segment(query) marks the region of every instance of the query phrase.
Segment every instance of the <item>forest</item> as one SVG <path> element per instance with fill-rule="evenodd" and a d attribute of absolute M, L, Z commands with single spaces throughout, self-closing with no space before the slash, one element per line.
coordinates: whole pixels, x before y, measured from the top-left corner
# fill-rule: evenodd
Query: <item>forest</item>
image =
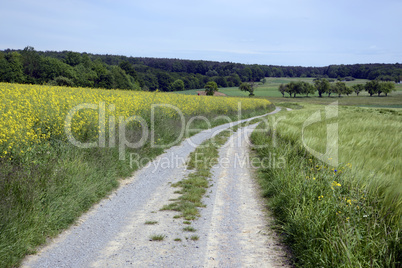
<path fill-rule="evenodd" d="M 259 81 L 265 77 L 304 77 L 327 78 L 341 78 L 347 80 L 352 78 L 399 82 L 402 78 L 402 64 L 364 64 L 342 65 L 331 65 L 323 67 L 281 66 L 269 65 L 245 64 L 228 62 L 142 57 L 130 57 L 118 55 L 104 55 L 66 51 L 59 52 L 53 51 L 37 51 L 32 47 L 28 46 L 21 50 L 13 50 L 9 49 L 0 51 L 0 82 L 58 85 L 63 86 L 87 87 L 111 89 L 119 89 L 153 91 L 176 91 L 203 88 L 208 82 L 213 81 L 220 87 L 237 87 L 243 82 L 254 82 Z"/>

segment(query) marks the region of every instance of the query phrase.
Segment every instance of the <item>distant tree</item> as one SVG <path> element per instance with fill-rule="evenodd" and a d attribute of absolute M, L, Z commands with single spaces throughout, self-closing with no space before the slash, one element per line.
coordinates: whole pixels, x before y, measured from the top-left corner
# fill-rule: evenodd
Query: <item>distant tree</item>
<path fill-rule="evenodd" d="M 37 83 L 41 76 L 41 69 L 42 59 L 38 53 L 37 53 L 33 47 L 27 46 L 29 47 L 25 47 L 23 51 L 21 51 L 23 65 L 25 76 L 26 74 L 26 82 L 34 84 Z"/>
<path fill-rule="evenodd" d="M 74 52 L 68 51 L 64 60 L 65 63 L 69 65 L 74 67 L 82 62 L 82 58 L 80 53 Z"/>
<path fill-rule="evenodd" d="M 175 80 L 172 84 L 171 82 L 170 88 L 171 90 L 169 91 L 182 91 L 186 88 L 185 87 L 183 80 L 179 79 Z"/>
<path fill-rule="evenodd" d="M 186 68 L 183 64 L 183 63 L 179 61 L 175 61 L 174 63 L 173 61 L 172 70 L 174 72 L 186 72 Z"/>
<path fill-rule="evenodd" d="M 301 81 L 293 82 L 293 81 L 288 84 L 288 88 L 291 94 L 293 93 L 293 97 L 295 98 L 297 94 L 308 94 L 309 92 L 309 85 L 307 82 Z"/>
<path fill-rule="evenodd" d="M 74 82 L 76 86 L 85 87 L 94 87 L 95 81 L 97 79 L 97 75 L 95 71 L 90 68 L 87 68 L 85 63 L 80 63 L 82 64 L 77 65 L 73 68 L 75 72 L 75 77 Z"/>
<path fill-rule="evenodd" d="M 213 96 L 216 91 L 218 91 L 218 87 L 216 83 L 217 82 L 212 81 L 208 82 L 205 86 L 205 89 L 206 95 Z"/>
<path fill-rule="evenodd" d="M 317 91 L 318 91 L 319 97 L 322 97 L 322 94 L 328 92 L 330 88 L 330 85 L 327 79 L 323 78 L 324 79 L 318 79 L 314 81 L 314 85 Z"/>
<path fill-rule="evenodd" d="M 25 80 L 24 72 L 23 71 L 23 66 L 22 57 L 20 53 L 16 52 L 11 52 L 0 58 L 0 81 L 8 82 L 13 83 L 23 83 Z"/>
<path fill-rule="evenodd" d="M 227 81 L 226 81 L 225 77 L 219 76 L 214 77 L 212 78 L 214 82 L 215 81 L 217 83 L 218 87 L 227 87 L 228 85 Z"/>
<path fill-rule="evenodd" d="M 353 93 L 353 89 L 351 87 L 347 86 L 346 87 L 344 94 L 346 94 L 348 96 Z"/>
<path fill-rule="evenodd" d="M 83 65 L 84 65 L 85 68 L 91 68 L 92 66 L 92 61 L 88 54 L 86 53 L 85 52 L 82 56 L 82 60 L 81 60 Z"/>
<path fill-rule="evenodd" d="M 315 85 L 309 84 L 308 85 L 307 97 L 309 94 L 315 94 L 316 90 L 317 89 L 313 86 Z"/>
<path fill-rule="evenodd" d="M 364 91 L 365 88 L 363 84 L 357 84 L 355 85 L 354 85 L 351 87 L 354 93 L 356 93 L 357 97 L 358 96 L 360 92 Z"/>
<path fill-rule="evenodd" d="M 380 83 L 380 91 L 384 93 L 385 95 L 386 96 L 387 96 L 389 92 L 390 94 L 390 92 L 395 91 L 395 83 L 391 82 L 384 82 Z M 378 95 L 380 95 L 379 93 Z"/>
<path fill-rule="evenodd" d="M 278 91 L 281 92 L 281 93 L 284 98 L 285 93 L 288 93 L 291 98 L 292 94 L 295 98 L 297 94 L 301 95 L 305 95 L 307 96 L 310 94 L 314 94 L 316 90 L 316 88 L 311 84 L 307 82 L 303 81 L 293 81 L 287 84 L 282 84 L 278 87 Z"/>
<path fill-rule="evenodd" d="M 261 68 L 257 65 L 253 65 L 251 69 L 252 71 L 252 80 L 255 81 L 260 81 L 263 77 L 264 79 L 264 73 Z"/>
<path fill-rule="evenodd" d="M 239 74 L 241 78 L 242 81 L 251 81 L 252 79 L 252 71 L 249 67 L 245 67 L 245 68 L 241 70 Z"/>
<path fill-rule="evenodd" d="M 249 96 L 251 97 L 254 96 L 254 90 L 256 86 L 254 83 L 254 82 L 249 83 L 247 82 L 242 82 L 244 83 L 240 84 L 239 88 L 241 91 L 245 91 L 249 92 Z"/>
<path fill-rule="evenodd" d="M 206 73 L 207 76 L 211 77 L 218 76 L 219 75 L 217 71 L 215 70 L 208 70 Z"/>
<path fill-rule="evenodd" d="M 378 81 L 377 80 L 373 80 L 373 81 L 366 82 L 365 86 L 363 87 L 365 87 L 365 91 L 367 91 L 370 95 L 371 96 L 379 92 L 380 89 L 380 85 Z"/>
<path fill-rule="evenodd" d="M 288 84 L 288 89 L 291 97 L 292 93 L 294 98 L 295 98 L 297 94 L 300 94 L 301 92 L 301 87 L 299 83 L 295 82 L 294 83 L 293 81 Z"/>
<path fill-rule="evenodd" d="M 332 93 L 337 94 L 338 92 L 337 88 L 336 83 L 330 83 L 329 88 L 327 92 L 328 94 L 328 96 L 329 98 Z"/>
<path fill-rule="evenodd" d="M 241 84 L 241 80 L 238 74 L 232 74 L 231 76 L 227 78 L 228 83 L 229 81 L 233 83 L 233 85 L 231 86 L 236 87 L 237 87 Z"/>
<path fill-rule="evenodd" d="M 112 88 L 121 89 L 133 89 L 133 85 L 130 80 L 130 79 L 123 69 L 122 71 L 122 69 L 118 66 L 112 66 L 111 68 L 111 72 L 113 76 L 113 83 Z"/>
<path fill-rule="evenodd" d="M 144 81 L 144 85 L 142 87 L 146 85 L 149 89 L 149 90 L 153 91 L 159 88 L 158 77 L 157 79 L 156 75 L 150 72 L 145 72 L 147 73 L 139 73 L 139 77 L 140 81 Z"/>
<path fill-rule="evenodd" d="M 267 79 L 265 78 L 264 77 L 261 81 L 263 85 L 267 82 Z"/>
<path fill-rule="evenodd" d="M 286 85 L 282 83 L 281 85 L 280 83 L 278 90 L 282 95 L 283 97 L 285 96 L 285 92 L 287 92 L 287 85 Z"/>
<path fill-rule="evenodd" d="M 158 72 L 156 76 L 157 76 L 159 86 L 159 90 L 164 91 L 168 91 L 169 89 L 170 84 L 173 82 L 173 78 L 170 76 L 168 72 Z"/>
<path fill-rule="evenodd" d="M 4 53 L 0 51 L 0 81 L 3 82 L 7 82 L 7 81 L 6 77 L 9 72 L 9 66 L 8 62 L 5 57 Z"/>
<path fill-rule="evenodd" d="M 137 73 L 134 68 L 132 64 L 125 60 L 126 61 L 122 61 L 119 65 L 119 67 L 125 71 L 126 73 L 127 74 L 131 76 L 136 80 L 138 80 L 138 76 Z"/>
<path fill-rule="evenodd" d="M 38 81 L 43 83 L 49 81 L 53 80 L 57 77 L 62 77 L 74 80 L 76 79 L 76 72 L 73 67 L 57 59 L 49 57 L 44 57 L 43 59 L 42 57 L 41 72 L 41 76 L 39 80 Z M 69 83 L 63 85 L 69 86 Z"/>
<path fill-rule="evenodd" d="M 93 65 L 93 69 L 95 72 L 97 76 L 94 82 L 94 86 L 97 88 L 102 88 L 109 89 L 113 88 L 114 82 L 114 77 L 111 72 L 107 69 L 104 63 L 99 59 L 96 59 Z"/>
<path fill-rule="evenodd" d="M 308 97 L 309 94 L 314 94 L 316 90 L 314 86 L 311 84 L 307 82 L 302 81 L 298 83 L 300 83 L 301 90 L 301 94 L 305 94 Z"/>
<path fill-rule="evenodd" d="M 333 91 L 334 93 L 338 94 L 338 97 L 341 97 L 342 94 L 346 94 L 346 92 L 347 88 L 345 83 L 343 82 L 337 82 L 334 84 Z"/>

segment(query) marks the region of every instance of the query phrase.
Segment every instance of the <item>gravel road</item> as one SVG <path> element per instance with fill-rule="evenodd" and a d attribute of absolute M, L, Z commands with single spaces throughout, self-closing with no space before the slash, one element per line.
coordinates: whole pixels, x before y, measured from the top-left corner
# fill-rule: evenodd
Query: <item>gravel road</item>
<path fill-rule="evenodd" d="M 23 262 L 22 267 L 286 267 L 286 253 L 279 245 L 275 236 L 268 228 L 269 219 L 258 194 L 258 188 L 255 184 L 250 169 L 244 160 L 249 154 L 248 137 L 251 131 L 256 125 L 241 129 L 231 136 L 229 140 L 220 150 L 220 163 L 213 168 L 212 184 L 203 200 L 206 207 L 201 209 L 201 217 L 192 223 L 197 232 L 184 232 L 183 218 L 173 219 L 179 213 L 172 211 L 159 211 L 170 199 L 177 198 L 176 189 L 169 184 L 182 180 L 188 173 L 184 161 L 196 146 L 230 126 L 226 124 L 200 133 L 167 150 L 149 165 L 136 172 L 130 179 L 124 180 L 118 190 L 95 206 L 78 220 L 76 224 L 53 240 L 35 255 L 29 256 Z M 163 241 L 150 241 L 150 235 L 161 234 L 166 236 Z M 157 221 L 156 225 L 146 225 L 145 221 Z M 189 238 L 194 234 L 200 238 L 194 241 Z M 232 125 L 253 119 L 237 121 Z M 281 109 L 275 109 L 274 114 Z"/>

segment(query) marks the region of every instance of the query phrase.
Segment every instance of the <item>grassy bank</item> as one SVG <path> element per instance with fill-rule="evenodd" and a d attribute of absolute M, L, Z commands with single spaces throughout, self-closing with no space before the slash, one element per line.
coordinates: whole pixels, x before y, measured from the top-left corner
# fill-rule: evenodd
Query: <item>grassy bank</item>
<path fill-rule="evenodd" d="M 203 129 L 229 122 L 226 118 L 215 119 L 225 113 L 233 121 L 239 120 L 236 99 L 218 100 L 206 97 L 178 97 L 172 94 L 112 91 L 64 88 L 56 88 L 22 85 L 0 84 L 0 93 L 3 97 L 0 106 L 0 124 L 3 131 L 0 136 L 1 155 L 0 160 L 0 267 L 10 267 L 17 266 L 25 255 L 34 253 L 37 246 L 45 243 L 49 237 L 53 237 L 73 223 L 84 212 L 118 186 L 120 180 L 126 178 L 139 168 L 136 163 L 144 164 L 163 152 L 163 146 L 170 147 L 187 136 L 181 137 L 182 123 L 188 124 L 190 119 L 196 115 L 206 117 L 192 121 L 190 129 Z M 99 135 L 105 135 L 105 144 L 89 148 L 79 148 L 68 141 L 63 128 L 68 111 L 73 107 L 82 103 L 98 104 L 105 101 L 106 113 L 106 126 L 102 133 L 102 128 L 98 126 L 100 116 L 97 109 L 88 110 L 77 112 L 72 123 L 72 135 L 80 142 L 91 142 L 99 140 Z M 131 115 L 140 115 L 149 126 L 147 138 L 139 148 L 119 147 L 122 141 L 133 143 L 139 142 L 144 134 L 144 129 L 135 122 L 127 122 L 125 129 L 121 128 L 122 122 Z M 253 105 L 251 100 L 247 109 L 242 111 L 242 119 L 265 113 L 271 109 L 268 101 L 263 105 Z M 150 112 L 150 105 L 165 103 L 173 105 L 183 112 L 183 118 L 169 110 L 156 110 L 152 119 Z M 130 164 L 130 157 L 133 152 L 141 158 Z M 113 103 L 115 110 L 109 109 Z M 152 122 L 156 123 L 151 130 Z M 125 134 L 119 135 L 123 129 Z M 154 140 L 150 139 L 153 133 Z M 115 138 L 112 134 L 114 129 Z"/>
<path fill-rule="evenodd" d="M 401 235 L 401 207 L 402 201 L 401 188 L 401 138 L 400 134 L 402 113 L 392 110 L 368 109 L 349 107 L 339 107 L 339 116 L 335 119 L 331 119 L 311 125 L 306 128 L 302 136 L 302 127 L 307 118 L 323 106 L 303 105 L 308 108 L 287 113 L 278 114 L 277 117 L 284 117 L 274 128 L 262 124 L 258 127 L 265 131 L 252 133 L 253 144 L 264 146 L 255 150 L 262 159 L 283 158 L 285 167 L 261 167 L 259 174 L 259 181 L 270 206 L 276 217 L 279 229 L 283 232 L 285 240 L 292 250 L 296 265 L 300 267 L 400 267 L 402 258 Z M 326 136 L 326 124 L 337 122 L 339 127 L 339 166 L 332 167 L 310 155 L 302 144 L 302 137 L 308 146 L 320 152 L 325 152 Z M 272 138 L 275 131 L 275 147 Z"/>

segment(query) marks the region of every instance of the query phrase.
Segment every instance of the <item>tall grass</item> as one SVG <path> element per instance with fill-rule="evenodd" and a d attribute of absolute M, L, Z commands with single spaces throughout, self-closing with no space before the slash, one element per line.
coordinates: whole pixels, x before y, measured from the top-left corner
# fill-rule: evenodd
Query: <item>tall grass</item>
<path fill-rule="evenodd" d="M 295 264 L 300 267 L 400 267 L 402 258 L 401 235 L 401 168 L 401 114 L 388 111 L 340 107 L 338 122 L 339 126 L 339 146 L 340 166 L 331 167 L 310 155 L 302 145 L 301 129 L 304 121 L 314 112 L 317 107 L 280 115 L 287 117 L 276 125 L 277 134 L 275 147 L 272 139 L 273 129 L 268 126 L 266 131 L 253 133 L 252 140 L 257 145 L 267 145 L 262 148 L 255 149 L 261 158 L 267 158 L 271 155 L 283 157 L 287 165 L 283 168 L 261 167 L 258 180 L 262 186 L 264 195 L 267 199 L 276 217 L 279 227 L 292 250 L 295 258 Z M 304 133 L 307 145 L 318 151 L 325 152 L 326 136 L 326 124 L 334 120 L 312 125 Z M 261 130 L 267 126 L 260 125 Z"/>
<path fill-rule="evenodd" d="M 339 142 L 338 140 L 339 163 L 345 164 L 349 163 L 362 179 L 361 183 L 369 186 L 373 188 L 381 188 L 386 189 L 387 193 L 385 195 L 389 204 L 398 204 L 399 213 L 402 213 L 401 201 L 402 197 L 402 138 L 401 134 L 402 126 L 402 111 L 386 109 L 366 109 L 354 107 L 347 107 L 339 106 L 339 112 L 338 117 L 328 120 L 323 120 L 305 128 L 303 138 L 306 144 L 317 151 L 322 152 L 326 151 L 327 124 L 334 123 L 338 123 L 338 128 Z M 276 129 L 284 139 L 300 142 L 302 135 L 302 128 L 305 121 L 312 113 L 318 110 L 320 106 L 309 106 L 305 109 L 285 114 L 287 119 L 281 120 Z M 325 118 L 324 113 L 321 118 Z M 394 201 L 399 199 L 399 203 Z"/>

